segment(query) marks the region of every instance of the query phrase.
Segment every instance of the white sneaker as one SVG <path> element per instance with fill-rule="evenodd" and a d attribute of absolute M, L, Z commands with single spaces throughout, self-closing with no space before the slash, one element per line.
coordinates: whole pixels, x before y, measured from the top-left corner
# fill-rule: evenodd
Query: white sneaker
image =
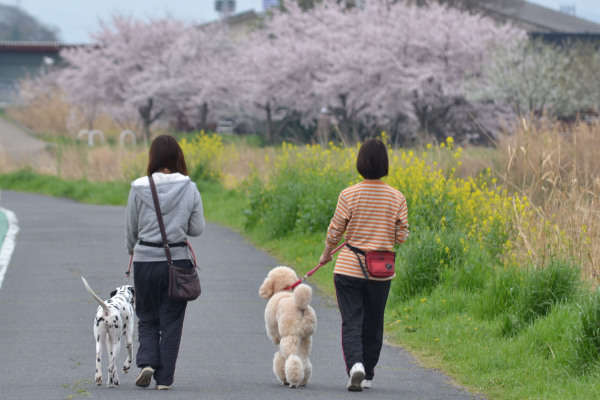
<path fill-rule="evenodd" d="M 136 386 L 141 387 L 147 387 L 149 386 L 152 379 L 154 373 L 154 369 L 151 367 L 147 366 L 142 369 L 139 374 L 135 382 Z"/>
<path fill-rule="evenodd" d="M 362 382 L 365 377 L 365 372 L 364 367 L 362 363 L 355 363 L 350 371 L 350 379 L 347 386 L 348 391 L 363 391 Z"/>
<path fill-rule="evenodd" d="M 372 380 L 365 380 L 367 379 L 363 380 L 361 384 L 364 390 L 365 389 L 370 389 L 372 385 Z"/>

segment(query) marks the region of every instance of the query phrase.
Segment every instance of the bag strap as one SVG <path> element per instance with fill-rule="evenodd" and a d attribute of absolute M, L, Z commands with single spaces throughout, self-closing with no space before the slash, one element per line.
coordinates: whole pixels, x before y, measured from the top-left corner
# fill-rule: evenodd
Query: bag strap
<path fill-rule="evenodd" d="M 169 267 L 174 264 L 173 263 L 167 239 L 163 220 L 157 193 L 154 181 L 152 175 L 149 175 L 149 180 L 156 213 L 163 243 L 163 247 L 165 251 Z"/>
<path fill-rule="evenodd" d="M 366 252 L 358 248 L 353 246 L 346 242 L 346 246 L 353 252 L 355 253 L 357 257 L 360 264 L 361 269 L 365 278 L 365 279 L 369 279 L 368 275 L 364 267 L 361 259 L 358 254 L 365 256 L 366 258 Z"/>

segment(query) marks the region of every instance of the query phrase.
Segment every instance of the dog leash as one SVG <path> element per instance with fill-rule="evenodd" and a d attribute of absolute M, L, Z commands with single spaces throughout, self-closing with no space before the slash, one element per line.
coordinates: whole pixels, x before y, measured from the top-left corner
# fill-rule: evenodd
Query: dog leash
<path fill-rule="evenodd" d="M 309 277 L 315 273 L 318 269 L 324 265 L 326 264 L 324 263 L 320 263 L 319 265 L 311 270 L 305 275 L 297 281 L 291 285 L 285 288 L 284 290 L 292 290 L 297 286 L 303 282 Z M 334 254 L 342 248 L 347 243 L 345 242 L 333 250 L 331 254 L 333 255 Z"/>
<path fill-rule="evenodd" d="M 129 265 L 127 270 L 125 274 L 126 276 L 125 283 L 127 283 L 129 281 L 130 277 L 132 263 L 133 257 L 133 253 L 130 258 Z"/>

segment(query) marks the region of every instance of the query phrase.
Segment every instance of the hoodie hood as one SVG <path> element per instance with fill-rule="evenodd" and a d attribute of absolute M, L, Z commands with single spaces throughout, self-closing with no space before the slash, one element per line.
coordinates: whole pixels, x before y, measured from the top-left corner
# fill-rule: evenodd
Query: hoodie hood
<path fill-rule="evenodd" d="M 163 215 L 171 212 L 180 202 L 189 190 L 190 177 L 178 173 L 166 174 L 158 172 L 152 174 L 155 184 L 159 200 L 161 211 Z M 132 184 L 132 188 L 140 199 L 150 208 L 154 210 L 154 203 L 150 187 L 149 178 L 146 176 L 137 179 Z"/>

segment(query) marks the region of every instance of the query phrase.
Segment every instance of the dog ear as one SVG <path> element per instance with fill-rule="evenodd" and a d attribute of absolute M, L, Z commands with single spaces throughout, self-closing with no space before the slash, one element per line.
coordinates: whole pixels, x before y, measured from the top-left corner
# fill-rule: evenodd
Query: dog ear
<path fill-rule="evenodd" d="M 128 288 L 130 291 L 133 297 L 134 295 L 135 297 L 135 288 L 133 286 L 129 286 Z"/>
<path fill-rule="evenodd" d="M 264 281 L 259 290 L 259 296 L 263 298 L 264 299 L 270 299 L 272 296 L 274 292 L 273 284 L 272 280 L 267 277 Z"/>
<path fill-rule="evenodd" d="M 116 289 L 114 290 L 110 293 L 110 298 L 114 297 L 117 293 L 117 290 Z"/>

